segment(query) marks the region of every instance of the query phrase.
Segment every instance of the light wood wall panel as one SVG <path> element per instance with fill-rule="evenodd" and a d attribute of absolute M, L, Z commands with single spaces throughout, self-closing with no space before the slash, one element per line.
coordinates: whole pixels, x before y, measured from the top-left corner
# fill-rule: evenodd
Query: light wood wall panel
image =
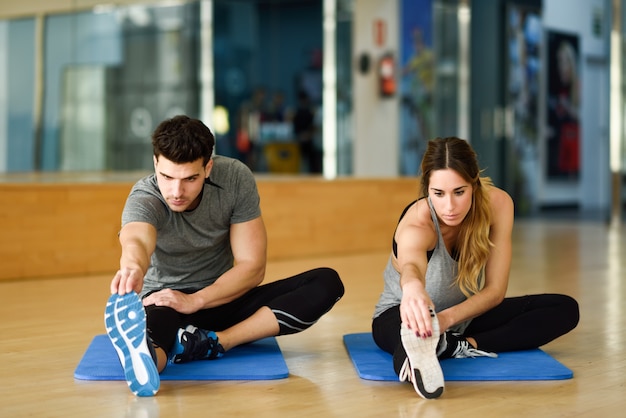
<path fill-rule="evenodd" d="M 79 275 L 114 272 L 119 260 L 119 244 L 117 238 L 122 208 L 133 182 L 95 183 L 33 183 L 0 183 L 0 198 L 3 204 L 0 208 L 0 280 Z M 338 255 L 390 248 L 391 234 L 401 210 L 417 193 L 417 178 L 381 179 L 344 179 L 331 181 L 320 179 L 268 179 L 260 178 L 258 182 L 263 214 L 268 232 L 268 256 L 270 260 L 314 256 Z"/>
<path fill-rule="evenodd" d="M 268 255 L 270 259 L 293 257 L 348 254 L 358 252 L 390 248 L 391 236 L 400 212 L 407 203 L 417 195 L 417 179 L 350 179 L 327 181 L 312 179 L 289 182 L 276 181 L 258 182 L 264 219 L 267 227 L 269 244 Z"/>
<path fill-rule="evenodd" d="M 5 204 L 0 207 L 0 257 L 1 261 L 0 279 L 7 279 L 87 274 L 112 271 L 119 260 L 119 245 L 117 239 L 121 211 L 130 186 L 126 184 L 64 184 L 0 184 L 0 197 Z"/>

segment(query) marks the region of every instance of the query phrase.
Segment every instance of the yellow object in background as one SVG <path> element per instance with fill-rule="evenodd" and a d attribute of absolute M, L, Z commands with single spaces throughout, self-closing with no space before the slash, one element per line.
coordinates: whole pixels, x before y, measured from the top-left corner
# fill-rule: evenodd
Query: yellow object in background
<path fill-rule="evenodd" d="M 293 142 L 277 142 L 275 143 L 270 143 L 265 145 L 264 152 L 268 167 L 270 173 L 300 173 L 300 151 L 297 143 Z"/>

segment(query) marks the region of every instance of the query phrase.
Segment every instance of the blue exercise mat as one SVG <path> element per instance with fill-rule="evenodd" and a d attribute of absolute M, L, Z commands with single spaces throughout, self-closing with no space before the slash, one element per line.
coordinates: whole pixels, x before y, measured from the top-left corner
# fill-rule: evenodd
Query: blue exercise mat
<path fill-rule="evenodd" d="M 248 344 L 236 347 L 228 351 L 221 359 L 197 361 L 181 364 L 168 364 L 166 368 L 160 375 L 161 380 L 268 380 L 288 378 L 289 372 L 276 339 L 272 337 L 264 339 Z M 124 373 L 115 349 L 107 335 L 103 334 L 94 337 L 74 372 L 74 378 L 82 380 L 125 380 Z"/>
<path fill-rule="evenodd" d="M 461 359 L 448 359 L 440 361 L 445 381 L 503 381 L 526 380 L 558 380 L 569 379 L 573 377 L 573 372 L 548 354 L 539 349 L 500 353 L 497 358 L 481 357 Z M 358 333 L 344 335 L 344 344 L 360 378 L 368 380 L 385 381 L 398 381 L 398 377 L 394 372 L 391 354 L 383 351 L 374 343 L 371 333 Z"/>

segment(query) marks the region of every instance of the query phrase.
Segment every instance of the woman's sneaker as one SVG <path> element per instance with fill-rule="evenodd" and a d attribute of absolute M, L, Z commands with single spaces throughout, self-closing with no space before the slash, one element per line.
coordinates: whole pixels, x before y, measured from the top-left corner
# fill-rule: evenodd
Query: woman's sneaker
<path fill-rule="evenodd" d="M 437 355 L 440 360 L 451 358 L 455 358 L 459 359 L 463 358 L 486 357 L 497 358 L 497 354 L 474 348 L 461 334 L 448 331 L 441 335 L 441 339 L 437 351 Z"/>
<path fill-rule="evenodd" d="M 146 330 L 146 315 L 141 301 L 135 291 L 121 296 L 113 293 L 108 300 L 104 315 L 106 331 L 117 353 L 124 371 L 126 381 L 131 391 L 138 396 L 154 396 L 160 388 L 160 379 L 151 347 L 151 343 L 148 342 Z"/>
<path fill-rule="evenodd" d="M 444 390 L 444 382 L 443 373 L 436 354 L 437 347 L 439 340 L 439 326 L 436 314 L 432 308 L 430 309 L 433 332 L 433 336 L 425 338 L 417 337 L 415 332 L 407 328 L 404 323 L 401 326 L 401 339 L 403 348 L 406 353 L 406 357 L 399 371 L 399 377 L 400 381 L 410 381 L 413 385 L 416 392 L 425 399 L 432 399 L 440 397 Z"/>
<path fill-rule="evenodd" d="M 215 332 L 203 330 L 192 325 L 188 325 L 185 329 L 179 329 L 176 341 L 169 357 L 171 362 L 177 364 L 196 360 L 215 359 L 222 357 L 225 351 L 222 346 L 218 341 L 218 338 Z"/>

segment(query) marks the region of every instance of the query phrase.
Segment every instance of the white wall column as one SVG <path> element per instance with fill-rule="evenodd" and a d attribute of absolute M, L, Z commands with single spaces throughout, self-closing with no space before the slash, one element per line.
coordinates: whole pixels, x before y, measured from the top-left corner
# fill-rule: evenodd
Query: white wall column
<path fill-rule="evenodd" d="M 379 61 L 384 54 L 389 53 L 393 54 L 396 64 L 396 82 L 397 78 L 399 53 L 399 0 L 355 0 L 354 7 L 353 46 L 353 81 L 354 125 L 353 162 L 354 176 L 396 176 L 399 172 L 399 117 L 400 105 L 398 93 L 391 97 L 382 97 L 379 92 L 379 75 L 378 71 Z M 366 71 L 359 64 L 369 60 L 369 67 Z"/>

